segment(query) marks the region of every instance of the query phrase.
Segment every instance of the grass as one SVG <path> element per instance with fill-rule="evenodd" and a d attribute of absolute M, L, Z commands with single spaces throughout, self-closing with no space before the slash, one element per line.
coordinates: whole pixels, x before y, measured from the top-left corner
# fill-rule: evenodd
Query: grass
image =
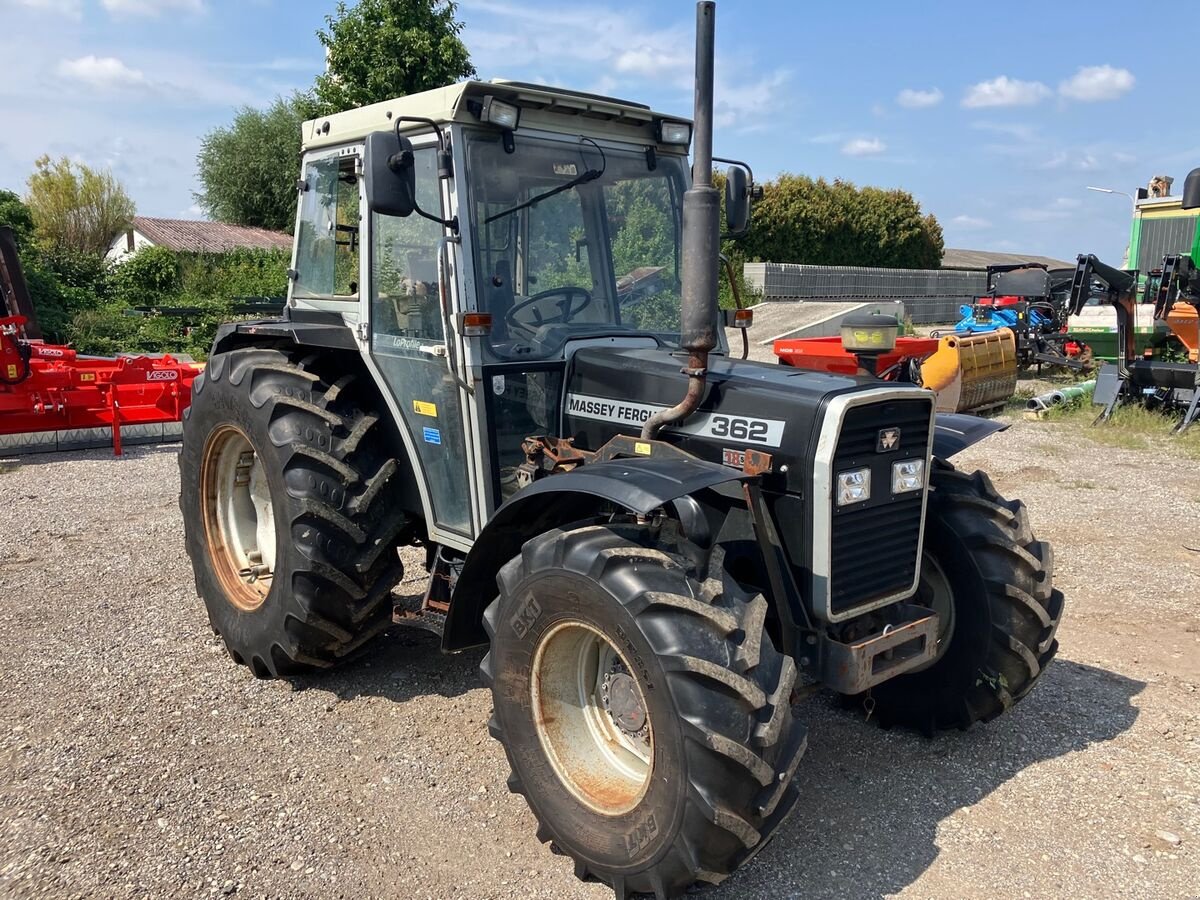
<path fill-rule="evenodd" d="M 1179 414 L 1168 414 L 1133 403 L 1118 406 L 1108 421 L 1092 426 L 1101 409 L 1091 403 L 1092 395 L 1088 393 L 1051 408 L 1040 418 L 1043 422 L 1077 425 L 1083 436 L 1093 443 L 1104 446 L 1137 451 L 1161 447 L 1194 459 L 1200 459 L 1200 425 L 1196 425 L 1183 437 L 1172 437 L 1171 432 L 1179 420 Z M 1039 451 L 1051 452 L 1050 446 L 1038 446 Z"/>

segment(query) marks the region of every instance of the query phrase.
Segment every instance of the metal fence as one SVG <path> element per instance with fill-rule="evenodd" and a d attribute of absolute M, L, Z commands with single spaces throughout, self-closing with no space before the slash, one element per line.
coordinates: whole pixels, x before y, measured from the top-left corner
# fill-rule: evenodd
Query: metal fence
<path fill-rule="evenodd" d="M 981 271 L 941 270 L 922 270 L 767 263 L 747 263 L 744 267 L 744 275 L 748 283 L 761 293 L 763 300 L 843 300 L 902 299 L 914 324 L 950 323 L 960 319 L 959 307 L 986 293 L 986 274 Z"/>

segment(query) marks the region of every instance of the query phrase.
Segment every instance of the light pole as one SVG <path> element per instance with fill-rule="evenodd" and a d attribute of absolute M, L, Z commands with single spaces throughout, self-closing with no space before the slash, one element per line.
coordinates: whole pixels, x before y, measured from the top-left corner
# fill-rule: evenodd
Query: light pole
<path fill-rule="evenodd" d="M 1132 212 L 1136 215 L 1137 207 L 1137 202 L 1135 197 L 1127 192 L 1096 186 L 1087 186 L 1087 190 L 1102 193 L 1114 195 L 1119 194 L 1124 196 L 1130 200 Z M 1127 244 L 1125 255 L 1123 262 L 1124 267 L 1128 268 L 1130 264 L 1130 253 L 1131 245 Z"/>
<path fill-rule="evenodd" d="M 1123 191 L 1108 188 L 1093 186 L 1087 186 L 1087 190 L 1097 192 L 1109 194 L 1119 194 L 1125 196 L 1130 200 L 1131 204 L 1135 205 L 1136 201 L 1133 195 Z"/>

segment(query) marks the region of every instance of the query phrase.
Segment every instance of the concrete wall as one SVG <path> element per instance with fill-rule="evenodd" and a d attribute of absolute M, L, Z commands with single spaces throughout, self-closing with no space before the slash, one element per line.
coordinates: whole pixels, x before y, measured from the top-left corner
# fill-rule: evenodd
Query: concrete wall
<path fill-rule="evenodd" d="M 745 263 L 744 271 L 745 280 L 767 300 L 841 300 L 859 302 L 877 299 L 901 299 L 913 322 L 919 324 L 946 323 L 960 319 L 959 307 L 986 293 L 986 274 L 982 272 L 955 270 L 916 270 L 858 267 L 820 266 L 773 263 Z"/>

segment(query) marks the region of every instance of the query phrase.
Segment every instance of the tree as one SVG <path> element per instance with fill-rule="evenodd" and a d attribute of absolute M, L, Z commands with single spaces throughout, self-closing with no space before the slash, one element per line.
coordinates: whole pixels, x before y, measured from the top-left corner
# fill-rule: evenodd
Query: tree
<path fill-rule="evenodd" d="M 218 221 L 290 232 L 295 218 L 302 122 L 317 115 L 316 105 L 311 96 L 296 92 L 289 98 L 278 97 L 265 111 L 243 106 L 228 128 L 216 128 L 203 138 L 197 164 L 202 190 L 194 196 L 207 214 Z"/>
<path fill-rule="evenodd" d="M 315 93 L 323 115 L 438 87 L 475 75 L 467 49 L 459 37 L 463 25 L 455 19 L 456 3 L 437 0 L 360 0 L 353 8 L 340 1 L 334 16 L 326 16 L 327 31 L 319 30 L 316 35 L 327 51 L 327 71 L 316 79 Z"/>
<path fill-rule="evenodd" d="M 49 156 L 43 156 L 35 162 L 35 170 L 29 179 L 27 204 L 31 213 L 37 236 L 47 247 L 103 257 L 114 238 L 131 224 L 136 207 L 111 172 L 94 170 L 82 163 L 75 163 L 64 157 L 52 162 Z"/>
<path fill-rule="evenodd" d="M 34 234 L 34 225 L 32 215 L 28 207 L 17 194 L 6 190 L 0 190 L 0 226 L 8 226 L 13 232 L 18 248 L 26 248 Z"/>
<path fill-rule="evenodd" d="M 829 265 L 911 268 L 939 268 L 943 248 L 942 230 L 933 215 L 922 215 L 919 205 L 909 192 L 868 187 L 860 189 L 848 182 L 818 180 L 786 173 L 764 185 L 764 197 L 756 204 L 750 233 L 734 245 L 734 249 L 748 260 Z"/>

